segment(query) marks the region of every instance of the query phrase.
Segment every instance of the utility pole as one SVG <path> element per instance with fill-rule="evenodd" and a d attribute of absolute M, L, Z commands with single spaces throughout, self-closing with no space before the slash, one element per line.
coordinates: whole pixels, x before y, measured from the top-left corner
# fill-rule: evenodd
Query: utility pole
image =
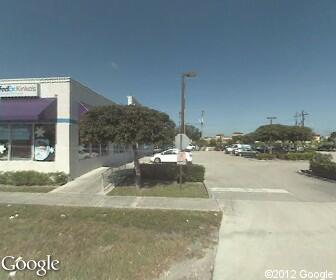
<path fill-rule="evenodd" d="M 271 131 L 269 132 L 271 132 L 270 135 L 270 141 L 269 139 L 270 145 L 270 154 L 272 154 L 272 147 L 273 149 L 272 144 L 272 130 L 273 120 L 277 119 L 277 117 L 273 117 L 275 116 L 271 117 L 267 117 L 268 120 L 270 120 Z"/>
<path fill-rule="evenodd" d="M 270 120 L 270 125 L 274 124 L 273 123 L 273 120 L 277 119 L 277 117 L 267 117 L 268 120 Z"/>
<path fill-rule="evenodd" d="M 200 121 L 201 127 L 201 139 L 203 137 L 203 133 L 204 123 L 204 118 L 205 112 L 203 109 L 201 112 L 201 117 Z"/>
<path fill-rule="evenodd" d="M 294 116 L 295 122 L 295 126 L 298 126 L 299 124 L 298 120 L 299 118 L 299 114 L 297 111 Z"/>
<path fill-rule="evenodd" d="M 301 112 L 301 126 L 304 127 L 305 125 L 305 117 L 310 114 L 308 113 L 303 110 Z"/>

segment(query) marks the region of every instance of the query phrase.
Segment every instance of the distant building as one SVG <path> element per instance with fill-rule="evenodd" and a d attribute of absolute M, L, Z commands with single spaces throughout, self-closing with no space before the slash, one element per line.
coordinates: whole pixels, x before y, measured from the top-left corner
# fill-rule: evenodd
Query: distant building
<path fill-rule="evenodd" d="M 142 105 L 138 102 L 134 96 L 127 96 L 127 105 L 136 105 L 140 106 Z"/>
<path fill-rule="evenodd" d="M 317 142 L 321 142 L 321 135 L 319 134 L 314 134 L 313 137 L 313 141 Z"/>
<path fill-rule="evenodd" d="M 241 132 L 233 132 L 232 135 L 232 137 L 242 136 L 245 134 Z"/>
<path fill-rule="evenodd" d="M 218 140 L 222 141 L 223 137 L 224 139 L 224 134 L 216 134 L 215 137 L 216 140 Z"/>

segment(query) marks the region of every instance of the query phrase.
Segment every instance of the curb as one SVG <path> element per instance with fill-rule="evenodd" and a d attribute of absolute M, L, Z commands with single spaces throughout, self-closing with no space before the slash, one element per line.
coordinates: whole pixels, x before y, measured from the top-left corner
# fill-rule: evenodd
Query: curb
<path fill-rule="evenodd" d="M 203 186 L 205 189 L 207 193 L 209 199 L 213 199 L 214 197 L 213 198 L 212 194 L 207 187 L 204 182 L 203 180 L 202 182 Z"/>
<path fill-rule="evenodd" d="M 332 183 L 336 183 L 336 180 L 331 179 L 322 177 L 309 173 L 310 170 L 298 170 L 297 172 L 298 174 L 312 178 L 318 179 L 324 181 Z"/>

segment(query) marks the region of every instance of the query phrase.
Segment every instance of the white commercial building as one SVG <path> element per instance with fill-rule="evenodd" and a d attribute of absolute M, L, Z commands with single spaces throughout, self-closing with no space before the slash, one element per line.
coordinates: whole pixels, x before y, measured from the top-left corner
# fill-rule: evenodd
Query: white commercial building
<path fill-rule="evenodd" d="M 108 143 L 101 145 L 96 143 L 81 145 L 79 137 L 79 122 L 84 113 L 97 106 L 113 104 L 112 101 L 100 95 L 69 77 L 59 77 L 55 78 L 17 79 L 0 80 L 0 171 L 34 170 L 44 172 L 55 172 L 62 171 L 74 178 L 100 166 L 123 164 L 132 160 L 132 152 L 127 145 Z M 151 152 L 152 146 L 142 146 L 139 154 L 146 154 Z"/>

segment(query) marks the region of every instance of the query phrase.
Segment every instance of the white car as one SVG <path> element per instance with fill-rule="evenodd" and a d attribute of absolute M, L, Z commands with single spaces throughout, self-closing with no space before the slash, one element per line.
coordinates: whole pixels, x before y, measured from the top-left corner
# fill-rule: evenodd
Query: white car
<path fill-rule="evenodd" d="M 233 146 L 231 144 L 230 146 L 226 146 L 224 150 L 225 153 L 228 154 L 232 154 L 233 150 Z"/>
<path fill-rule="evenodd" d="M 196 146 L 191 144 L 189 144 L 186 148 L 186 150 L 191 151 L 192 151 L 196 150 Z"/>
<path fill-rule="evenodd" d="M 233 150 L 232 153 L 233 155 L 237 155 L 241 154 L 242 151 L 248 150 L 252 150 L 251 145 L 243 144 L 237 144 L 233 146 Z"/>
<path fill-rule="evenodd" d="M 179 149 L 169 149 L 167 150 L 153 155 L 150 160 L 155 163 L 177 163 L 177 155 L 179 151 Z M 186 154 L 186 161 L 188 162 L 192 162 L 192 154 L 189 152 L 185 152 Z"/>

